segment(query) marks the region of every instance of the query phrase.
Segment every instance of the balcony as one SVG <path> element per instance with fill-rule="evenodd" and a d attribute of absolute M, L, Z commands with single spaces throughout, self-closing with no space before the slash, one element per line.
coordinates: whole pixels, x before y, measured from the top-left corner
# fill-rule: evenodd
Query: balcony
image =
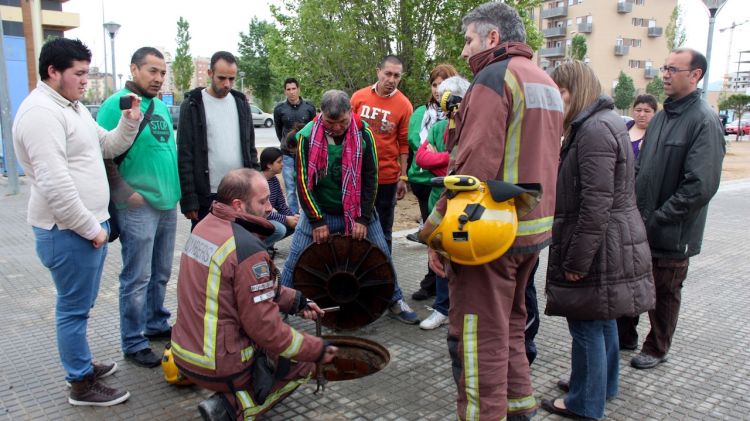
<path fill-rule="evenodd" d="M 541 15 L 543 19 L 548 19 L 560 17 L 567 17 L 568 12 L 567 9 L 567 5 L 562 7 L 558 7 L 546 9 L 542 11 Z"/>
<path fill-rule="evenodd" d="M 633 4 L 625 1 L 620 1 L 622 2 L 618 2 L 617 8 L 617 12 L 622 14 L 627 13 L 631 13 L 633 9 Z"/>
<path fill-rule="evenodd" d="M 557 37 L 566 36 L 567 34 L 567 28 L 565 27 L 552 27 L 554 28 L 550 28 L 544 29 L 542 30 L 543 36 L 546 38 Z"/>
<path fill-rule="evenodd" d="M 658 76 L 659 76 L 659 69 L 657 68 L 652 67 L 648 67 L 644 69 L 644 77 L 647 79 L 652 79 Z"/>
<path fill-rule="evenodd" d="M 592 28 L 593 24 L 585 22 L 583 23 L 578 24 L 578 32 L 581 33 L 592 33 Z"/>
<path fill-rule="evenodd" d="M 648 30 L 648 37 L 658 37 L 662 36 L 663 31 L 663 27 L 649 27 Z"/>
<path fill-rule="evenodd" d="M 548 48 L 542 48 L 539 53 L 540 57 L 564 57 L 566 49 L 564 44 L 560 46 Z"/>
<path fill-rule="evenodd" d="M 617 56 L 624 56 L 628 54 L 630 46 L 624 45 L 616 45 L 614 50 L 614 54 Z"/>

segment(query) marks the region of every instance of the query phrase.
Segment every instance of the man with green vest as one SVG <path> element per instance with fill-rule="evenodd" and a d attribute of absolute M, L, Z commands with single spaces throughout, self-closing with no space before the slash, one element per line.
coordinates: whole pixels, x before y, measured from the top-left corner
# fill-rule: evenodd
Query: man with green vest
<path fill-rule="evenodd" d="M 120 97 L 132 93 L 142 96 L 141 111 L 145 118 L 131 148 L 124 154 L 106 163 L 112 198 L 116 205 L 122 251 L 123 268 L 120 277 L 119 303 L 120 313 L 121 345 L 126 359 L 143 367 L 157 367 L 161 358 L 151 350 L 148 339 L 169 338 L 171 331 L 169 324 L 170 313 L 164 306 L 166 286 L 171 274 L 176 228 L 176 205 L 180 198 L 180 186 L 177 165 L 177 153 L 172 121 L 166 105 L 157 96 L 166 75 L 166 64 L 162 53 L 151 47 L 142 47 L 133 54 L 130 67 L 132 80 L 103 103 L 96 119 L 100 126 L 109 129 L 116 127 L 120 114 Z"/>

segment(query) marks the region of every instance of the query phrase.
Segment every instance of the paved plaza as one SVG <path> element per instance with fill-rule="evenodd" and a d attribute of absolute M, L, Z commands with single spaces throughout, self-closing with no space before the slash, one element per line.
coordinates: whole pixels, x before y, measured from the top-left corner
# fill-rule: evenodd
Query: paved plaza
<path fill-rule="evenodd" d="M 132 395 L 126 403 L 108 408 L 75 407 L 68 404 L 64 375 L 57 353 L 54 326 L 55 291 L 49 274 L 36 257 L 32 231 L 25 221 L 28 186 L 22 177 L 22 194 L 6 197 L 7 179 L 0 179 L 0 295 L 0 419 L 25 420 L 170 420 L 199 419 L 197 404 L 211 394 L 196 387 L 179 388 L 165 383 L 160 369 L 144 369 L 125 361 L 120 350 L 118 311 L 118 276 L 121 265 L 119 242 L 111 244 L 96 306 L 90 315 L 89 340 L 96 359 L 117 361 L 120 370 L 104 382 L 110 385 L 128 389 Z M 633 352 L 621 353 L 620 395 L 606 405 L 606 420 L 750 420 L 750 217 L 750 180 L 724 183 L 711 205 L 702 254 L 692 260 L 685 287 L 680 321 L 668 362 L 652 370 L 638 371 L 628 365 Z M 265 416 L 269 420 L 454 420 L 454 389 L 446 343 L 447 326 L 430 332 L 384 317 L 354 334 L 386 345 L 391 355 L 391 362 L 383 371 L 363 379 L 329 384 L 324 395 L 314 395 L 315 383 L 304 386 Z M 559 397 L 554 382 L 566 376 L 569 365 L 570 338 L 564 318 L 543 316 L 537 342 L 539 355 L 531 370 L 537 398 Z M 427 267 L 425 247 L 408 241 L 401 232 L 393 241 L 395 267 L 405 295 L 414 292 Z M 189 222 L 182 218 L 178 224 L 177 247 L 174 256 L 174 270 L 167 294 L 167 307 L 175 313 L 175 291 L 179 254 L 189 231 Z M 547 258 L 545 252 L 535 282 L 540 294 L 540 308 L 544 309 L 544 278 Z M 292 317 L 294 326 L 314 334 L 314 323 Z M 280 243 L 276 263 L 281 267 L 289 246 L 289 239 Z M 424 319 L 430 312 L 422 303 L 409 302 Z M 641 317 L 640 331 L 642 338 L 649 327 L 648 317 Z M 540 409 L 535 419 L 560 420 Z M 155 342 L 152 347 L 160 352 L 164 342 Z"/>

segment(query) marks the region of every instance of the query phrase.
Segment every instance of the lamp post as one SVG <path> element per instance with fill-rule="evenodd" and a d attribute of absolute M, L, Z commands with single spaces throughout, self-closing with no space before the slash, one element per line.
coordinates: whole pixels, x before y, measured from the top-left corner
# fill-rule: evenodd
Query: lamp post
<path fill-rule="evenodd" d="M 104 23 L 103 26 L 105 30 L 109 35 L 111 40 L 112 68 L 112 74 L 113 92 L 117 90 L 117 83 L 115 77 L 116 73 L 115 62 L 115 56 L 114 39 L 116 34 L 121 26 L 121 25 L 111 21 L 110 22 Z"/>
<path fill-rule="evenodd" d="M 716 16 L 727 0 L 702 0 L 708 10 L 710 15 L 709 22 L 708 39 L 707 44 L 706 55 L 707 65 L 706 72 L 703 78 L 703 87 L 702 98 L 706 98 L 709 86 L 709 71 L 711 60 L 711 54 L 713 35 Z"/>
<path fill-rule="evenodd" d="M 244 95 L 244 78 L 246 74 L 244 71 L 240 71 L 239 73 L 240 79 L 241 91 Z"/>

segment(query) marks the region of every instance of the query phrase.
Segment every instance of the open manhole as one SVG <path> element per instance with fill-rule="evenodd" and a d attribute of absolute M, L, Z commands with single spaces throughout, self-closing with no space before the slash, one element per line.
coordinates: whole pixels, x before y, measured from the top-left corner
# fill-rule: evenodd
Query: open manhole
<path fill-rule="evenodd" d="M 386 348 L 376 342 L 358 337 L 331 335 L 322 337 L 340 349 L 332 362 L 323 366 L 323 371 L 325 379 L 329 381 L 339 381 L 357 379 L 376 373 L 386 367 L 390 360 L 390 355 Z"/>

